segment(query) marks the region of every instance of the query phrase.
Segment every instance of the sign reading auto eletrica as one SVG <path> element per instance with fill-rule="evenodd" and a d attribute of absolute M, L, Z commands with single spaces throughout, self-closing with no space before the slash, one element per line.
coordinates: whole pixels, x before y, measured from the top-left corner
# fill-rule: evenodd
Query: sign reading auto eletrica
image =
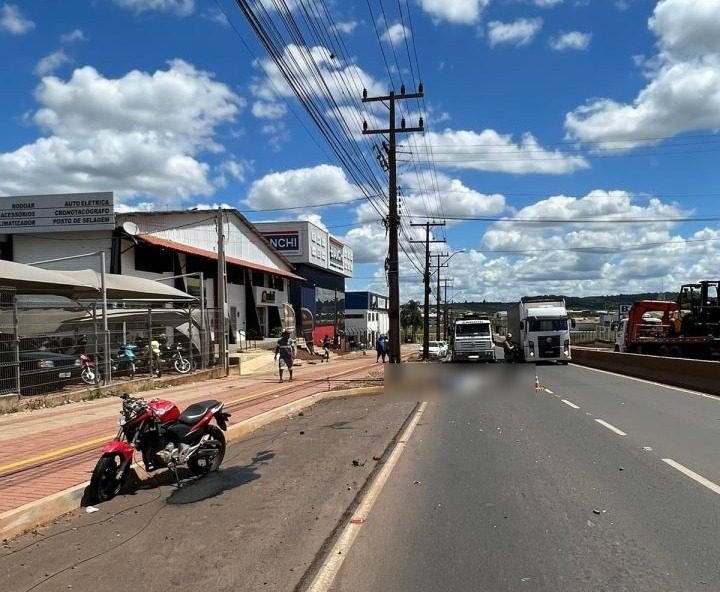
<path fill-rule="evenodd" d="M 67 231 L 98 230 L 113 229 L 115 225 L 112 192 L 86 193 L 5 197 L 0 197 L 0 232 L 5 234 L 51 232 L 58 230 Z"/>

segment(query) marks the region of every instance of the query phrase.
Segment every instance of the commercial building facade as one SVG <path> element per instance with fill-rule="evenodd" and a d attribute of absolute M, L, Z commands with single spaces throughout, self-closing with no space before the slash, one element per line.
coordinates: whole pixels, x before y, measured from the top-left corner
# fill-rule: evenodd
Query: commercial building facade
<path fill-rule="evenodd" d="M 345 279 L 353 276 L 353 257 L 352 250 L 320 227 L 308 221 L 261 222 L 255 225 L 267 241 L 295 266 L 295 272 L 304 279 L 290 284 L 289 300 L 295 312 L 298 335 L 303 335 L 306 340 L 319 345 L 327 335 L 338 345 L 345 335 Z"/>
<path fill-rule="evenodd" d="M 389 300 L 387 296 L 367 291 L 358 291 L 356 292 L 347 292 L 345 298 L 346 309 L 345 314 L 346 331 L 349 341 L 366 344 L 367 347 L 372 347 L 379 336 L 389 334 Z"/>
<path fill-rule="evenodd" d="M 55 262 L 47 266 L 57 270 L 100 269 L 100 253 L 104 253 L 107 272 L 157 280 L 187 274 L 204 273 L 204 304 L 209 309 L 216 308 L 218 301 L 217 261 L 218 255 L 217 211 L 197 210 L 115 213 L 112 193 L 75 194 L 4 197 L 0 205 L 0 258 L 21 263 L 28 263 L 87 254 L 92 256 Z M 282 328 L 295 326 L 296 321 L 288 299 L 292 282 L 304 281 L 291 262 L 273 247 L 243 215 L 234 209 L 223 210 L 227 280 L 227 311 L 230 343 L 240 343 L 244 340 L 278 335 Z M 174 279 L 175 288 L 200 296 L 200 283 L 197 277 Z"/>

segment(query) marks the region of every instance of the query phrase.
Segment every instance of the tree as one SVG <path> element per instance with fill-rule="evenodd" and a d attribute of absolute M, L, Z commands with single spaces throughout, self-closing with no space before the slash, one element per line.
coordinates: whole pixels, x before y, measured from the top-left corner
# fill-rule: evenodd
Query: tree
<path fill-rule="evenodd" d="M 400 322 L 407 335 L 407 330 L 410 329 L 413 341 L 416 339 L 416 332 L 418 328 L 422 327 L 423 323 L 422 314 L 419 301 L 411 300 L 401 306 L 400 315 Z"/>

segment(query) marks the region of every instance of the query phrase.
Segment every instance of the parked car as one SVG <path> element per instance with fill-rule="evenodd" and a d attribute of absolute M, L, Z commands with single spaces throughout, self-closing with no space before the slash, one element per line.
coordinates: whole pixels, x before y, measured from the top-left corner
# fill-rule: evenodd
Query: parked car
<path fill-rule="evenodd" d="M 61 389 L 67 384 L 79 381 L 82 369 L 82 362 L 78 356 L 40 350 L 21 350 L 19 355 L 20 367 L 20 394 L 24 396 L 34 395 Z M 14 346 L 12 341 L 0 342 L 0 392 L 17 392 Z"/>
<path fill-rule="evenodd" d="M 442 358 L 446 356 L 448 352 L 447 347 L 443 342 L 439 341 L 429 341 L 428 344 L 428 350 L 430 358 Z"/>

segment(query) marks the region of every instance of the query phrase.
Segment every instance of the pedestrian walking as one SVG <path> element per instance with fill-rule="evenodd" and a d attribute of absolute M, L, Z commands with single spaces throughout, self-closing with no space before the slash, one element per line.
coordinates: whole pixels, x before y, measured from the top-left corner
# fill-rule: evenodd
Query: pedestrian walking
<path fill-rule="evenodd" d="M 281 337 L 278 341 L 276 346 L 274 359 L 278 360 L 279 376 L 279 382 L 283 383 L 283 376 L 285 368 L 287 368 L 289 372 L 289 380 L 293 381 L 293 365 L 295 353 L 295 348 L 294 343 L 290 336 L 290 332 L 286 330 L 282 332 Z"/>
<path fill-rule="evenodd" d="M 323 361 L 329 362 L 330 356 L 330 348 L 331 342 L 329 336 L 326 335 L 323 341 L 323 357 L 321 358 L 321 362 L 325 362 Z"/>
<path fill-rule="evenodd" d="M 380 360 L 381 357 L 384 364 L 385 363 L 386 357 L 386 340 L 384 335 L 380 335 L 376 343 L 376 351 L 377 355 L 376 362 L 377 364 Z"/>
<path fill-rule="evenodd" d="M 153 338 L 150 342 L 149 346 L 150 360 L 151 370 L 151 374 L 156 374 L 157 377 L 161 377 L 162 370 L 161 369 L 161 345 L 158 339 Z"/>

